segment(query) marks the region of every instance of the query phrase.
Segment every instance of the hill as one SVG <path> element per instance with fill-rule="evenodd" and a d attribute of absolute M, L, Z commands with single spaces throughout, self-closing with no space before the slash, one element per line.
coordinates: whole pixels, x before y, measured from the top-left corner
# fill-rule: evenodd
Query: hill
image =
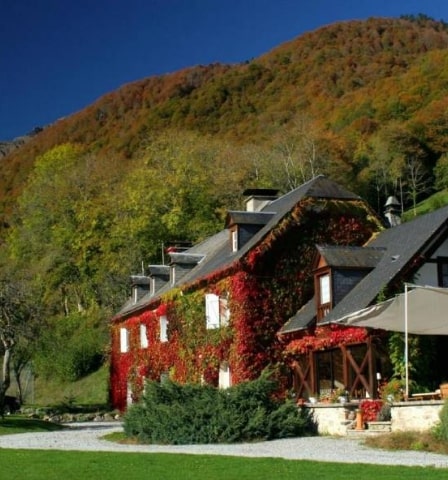
<path fill-rule="evenodd" d="M 14 359 L 22 369 L 31 357 L 39 379 L 76 380 L 95 370 L 107 356 L 108 321 L 128 297 L 128 275 L 145 271 L 145 265 L 163 263 L 165 248 L 171 244 L 197 242 L 221 229 L 227 210 L 242 208 L 242 191 L 248 187 L 276 188 L 284 193 L 318 174 L 325 174 L 367 199 L 380 214 L 387 195 L 395 194 L 406 210 L 438 191 L 448 189 L 448 25 L 420 16 L 395 19 L 378 18 L 330 25 L 303 35 L 245 64 L 196 66 L 168 75 L 140 80 L 107 94 L 88 107 L 43 129 L 0 158 L 0 278 L 3 300 L 23 323 Z M 431 204 L 439 207 L 446 197 L 438 195 Z"/>
<path fill-rule="evenodd" d="M 259 144 L 271 150 L 284 144 L 285 135 L 295 134 L 298 128 L 312 133 L 324 161 L 322 169 L 327 173 L 343 172 L 342 179 L 360 190 L 368 188 L 372 167 L 386 147 L 392 157 L 417 155 L 430 175 L 439 157 L 447 150 L 448 31 L 445 23 L 434 21 L 422 15 L 397 19 L 377 18 L 333 24 L 303 35 L 274 49 L 257 59 L 238 65 L 213 65 L 192 67 L 169 75 L 148 78 L 125 86 L 104 96 L 83 110 L 56 122 L 18 149 L 11 152 L 1 160 L 0 193 L 0 218 L 8 222 L 16 199 L 36 158 L 56 145 L 68 142 L 81 144 L 99 156 L 113 157 L 123 163 L 135 157 L 155 134 L 169 128 L 194 131 L 240 145 Z"/>

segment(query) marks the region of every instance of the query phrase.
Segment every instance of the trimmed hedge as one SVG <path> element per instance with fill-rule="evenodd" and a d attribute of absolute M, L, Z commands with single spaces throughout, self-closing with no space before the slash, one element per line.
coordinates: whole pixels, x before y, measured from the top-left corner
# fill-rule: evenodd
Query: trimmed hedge
<path fill-rule="evenodd" d="M 124 418 L 124 429 L 126 436 L 138 439 L 141 443 L 178 444 L 227 443 L 260 440 L 266 440 L 315 434 L 316 427 L 307 409 L 300 409 L 291 401 L 278 401 L 273 396 L 276 385 L 267 375 L 262 375 L 258 380 L 243 383 L 225 390 L 217 389 L 211 386 L 191 385 L 180 385 L 170 381 L 160 383 L 151 381 L 146 384 L 144 396 L 140 402 L 131 406 Z"/>

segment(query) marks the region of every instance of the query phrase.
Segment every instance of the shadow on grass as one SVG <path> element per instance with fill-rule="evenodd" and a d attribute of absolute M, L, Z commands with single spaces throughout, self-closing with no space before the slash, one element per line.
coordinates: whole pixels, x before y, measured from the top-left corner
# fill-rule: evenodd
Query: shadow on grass
<path fill-rule="evenodd" d="M 61 425 L 37 419 L 26 418 L 19 416 L 12 415 L 3 418 L 2 420 L 0 417 L 0 434 L 24 433 L 27 432 L 36 432 L 55 431 L 64 429 L 65 427 Z"/>

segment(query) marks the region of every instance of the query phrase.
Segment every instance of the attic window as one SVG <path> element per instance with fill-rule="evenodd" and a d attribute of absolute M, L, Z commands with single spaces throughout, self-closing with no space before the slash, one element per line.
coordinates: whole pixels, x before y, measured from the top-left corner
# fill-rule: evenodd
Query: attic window
<path fill-rule="evenodd" d="M 316 295 L 318 300 L 317 311 L 317 319 L 321 320 L 328 314 L 331 309 L 332 294 L 331 293 L 331 278 L 330 273 L 326 273 L 317 277 L 316 288 L 317 288 Z"/>
<path fill-rule="evenodd" d="M 231 231 L 231 236 L 232 252 L 237 252 L 238 250 L 238 231 L 236 227 L 232 230 Z"/>
<path fill-rule="evenodd" d="M 327 274 L 319 277 L 320 297 L 320 302 L 321 306 L 323 304 L 330 303 L 331 296 L 330 293 L 330 276 L 331 275 Z"/>

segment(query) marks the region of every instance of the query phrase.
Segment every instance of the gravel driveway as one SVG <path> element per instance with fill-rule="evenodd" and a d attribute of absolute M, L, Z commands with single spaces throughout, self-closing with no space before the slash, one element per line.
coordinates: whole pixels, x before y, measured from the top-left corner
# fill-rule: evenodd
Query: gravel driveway
<path fill-rule="evenodd" d="M 167 446 L 155 445 L 123 445 L 107 441 L 101 438 L 108 433 L 122 430 L 121 424 L 105 422 L 89 422 L 85 423 L 70 424 L 66 430 L 51 432 L 17 434 L 0 436 L 0 448 L 94 451 L 156 453 L 163 452 L 170 453 L 222 455 L 256 457 L 279 457 L 287 459 L 355 463 L 368 463 L 388 465 L 431 466 L 448 468 L 448 456 L 422 452 L 413 452 L 407 451 L 393 452 L 367 448 L 359 439 L 323 437 L 295 438 L 245 444 L 224 444 Z"/>

